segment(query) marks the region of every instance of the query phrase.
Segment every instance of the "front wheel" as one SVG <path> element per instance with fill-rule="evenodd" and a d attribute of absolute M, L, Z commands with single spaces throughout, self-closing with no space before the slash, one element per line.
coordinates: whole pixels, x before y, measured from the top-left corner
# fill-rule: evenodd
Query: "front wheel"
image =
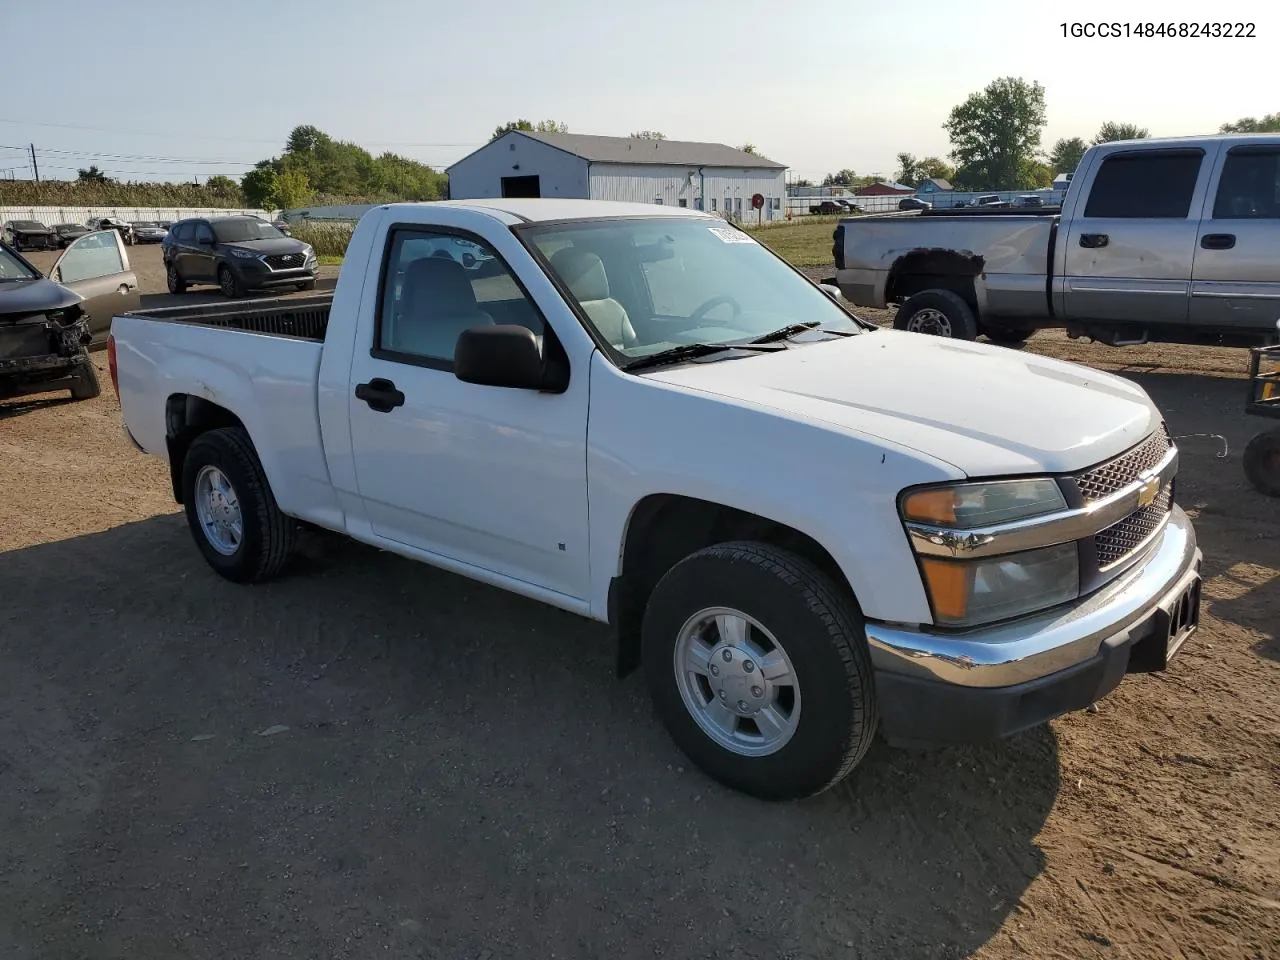
<path fill-rule="evenodd" d="M 231 268 L 224 264 L 218 269 L 218 280 L 220 289 L 224 296 L 234 299 L 244 296 L 244 286 L 235 275 Z"/>
<path fill-rule="evenodd" d="M 971 341 L 978 337 L 978 324 L 973 310 L 963 298 L 952 291 L 944 289 L 932 289 L 919 292 L 908 299 L 899 309 L 894 320 L 894 327 L 899 330 Z"/>
<path fill-rule="evenodd" d="M 184 459 L 182 480 L 183 502 L 189 527 L 204 558 L 215 571 L 232 582 L 249 583 L 270 579 L 280 573 L 291 559 L 297 539 L 297 523 L 280 511 L 251 440 L 242 427 L 216 429 L 200 435 L 191 444 Z"/>
<path fill-rule="evenodd" d="M 185 293 L 189 286 L 183 281 L 175 263 L 170 263 L 167 267 L 166 273 L 168 290 L 170 294 L 177 295 Z"/>
<path fill-rule="evenodd" d="M 659 581 L 649 600 L 642 627 L 642 651 L 649 687 L 657 710 L 677 746 L 704 772 L 727 786 L 764 799 L 793 799 L 820 793 L 844 778 L 867 753 L 879 722 L 870 659 L 860 613 L 813 564 L 794 554 L 760 543 L 738 542 L 710 546 L 680 561 Z"/>
<path fill-rule="evenodd" d="M 1244 451 L 1244 471 L 1251 484 L 1260 492 L 1270 497 L 1280 497 L 1280 428 L 1260 433 L 1249 442 Z"/>
<path fill-rule="evenodd" d="M 88 400 L 98 397 L 101 392 L 100 384 L 95 367 L 86 357 L 85 362 L 77 364 L 70 387 L 71 399 L 78 401 Z"/>

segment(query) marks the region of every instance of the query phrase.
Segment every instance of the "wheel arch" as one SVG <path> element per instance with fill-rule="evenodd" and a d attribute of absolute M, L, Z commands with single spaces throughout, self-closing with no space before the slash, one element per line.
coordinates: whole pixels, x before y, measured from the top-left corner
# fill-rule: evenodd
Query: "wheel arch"
<path fill-rule="evenodd" d="M 244 429 L 252 441 L 252 436 L 244 422 L 231 410 L 205 398 L 185 393 L 174 393 L 167 398 L 165 408 L 165 432 L 171 483 L 175 502 L 183 505 L 182 477 L 184 460 L 192 442 L 200 435 L 215 429 L 233 427 Z"/>
<path fill-rule="evenodd" d="M 945 289 L 955 293 L 967 302 L 975 314 L 979 312 L 978 281 L 985 272 L 985 260 L 981 255 L 947 249 L 917 249 L 904 254 L 895 261 L 888 274 L 885 289 L 885 303 L 903 302 L 913 295 L 928 289 Z"/>
<path fill-rule="evenodd" d="M 686 556 L 713 544 L 739 540 L 752 540 L 790 551 L 813 563 L 831 579 L 838 592 L 861 609 L 848 577 L 830 551 L 814 537 L 786 523 L 724 504 L 679 494 L 660 493 L 647 495 L 634 505 L 625 524 L 619 550 L 617 573 L 609 584 L 608 618 L 617 638 L 617 673 L 620 678 L 634 671 L 640 664 L 640 626 L 649 597 L 664 573 Z"/>

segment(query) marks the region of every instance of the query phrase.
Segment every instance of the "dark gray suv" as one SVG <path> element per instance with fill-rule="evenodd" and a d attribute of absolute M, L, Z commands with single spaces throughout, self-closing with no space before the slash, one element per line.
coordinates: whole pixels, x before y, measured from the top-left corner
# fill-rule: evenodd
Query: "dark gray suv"
<path fill-rule="evenodd" d="M 220 218 L 196 218 L 179 221 L 172 226 L 161 245 L 169 292 L 180 295 L 192 284 L 217 284 L 226 297 L 240 297 L 250 290 L 290 286 L 302 291 L 316 288 L 318 264 L 314 250 L 310 245 L 287 236 L 267 221 L 250 215 Z"/>

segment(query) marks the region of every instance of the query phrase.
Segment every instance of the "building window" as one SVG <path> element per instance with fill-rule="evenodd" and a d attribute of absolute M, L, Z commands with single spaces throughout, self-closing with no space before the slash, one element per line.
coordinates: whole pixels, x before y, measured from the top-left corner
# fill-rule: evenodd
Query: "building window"
<path fill-rule="evenodd" d="M 683 198 L 678 198 L 678 206 L 682 208 L 687 208 L 687 199 Z"/>
<path fill-rule="evenodd" d="M 663 198 L 659 197 L 654 201 L 658 205 L 662 205 L 665 203 L 664 202 Z"/>
<path fill-rule="evenodd" d="M 717 198 L 711 198 L 710 203 L 710 212 L 717 212 Z"/>
<path fill-rule="evenodd" d="M 780 198 L 774 197 L 771 201 L 773 210 L 780 210 Z"/>

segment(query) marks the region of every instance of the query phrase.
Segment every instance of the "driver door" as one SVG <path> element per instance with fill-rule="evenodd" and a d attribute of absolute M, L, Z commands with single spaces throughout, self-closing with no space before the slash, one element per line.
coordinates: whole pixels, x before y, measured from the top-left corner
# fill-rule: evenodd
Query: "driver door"
<path fill-rule="evenodd" d="M 140 297 L 137 278 L 131 267 L 123 239 L 117 230 L 109 229 L 84 235 L 69 245 L 55 263 L 49 275 L 50 279 L 72 290 L 84 299 L 82 307 L 87 315 L 93 346 L 105 342 L 114 316 L 137 308 Z"/>

